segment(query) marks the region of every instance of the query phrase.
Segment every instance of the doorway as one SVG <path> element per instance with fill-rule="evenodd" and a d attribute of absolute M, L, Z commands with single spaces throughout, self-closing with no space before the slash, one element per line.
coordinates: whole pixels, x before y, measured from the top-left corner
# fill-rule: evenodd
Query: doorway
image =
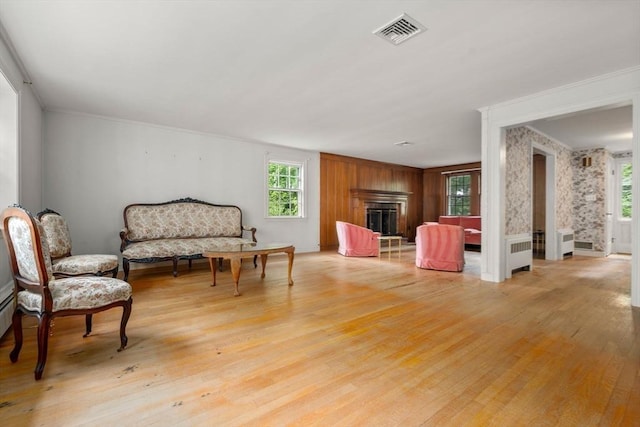
<path fill-rule="evenodd" d="M 555 173 L 556 153 L 547 146 L 532 142 L 531 192 L 532 198 L 531 202 L 532 222 L 532 252 L 534 258 L 552 260 L 556 259 L 556 216 L 555 186 L 556 178 Z"/>
<path fill-rule="evenodd" d="M 532 209 L 532 250 L 533 258 L 542 259 L 545 257 L 546 225 L 545 221 L 546 215 L 546 156 L 535 151 L 532 157 L 532 194 L 533 198 Z"/>

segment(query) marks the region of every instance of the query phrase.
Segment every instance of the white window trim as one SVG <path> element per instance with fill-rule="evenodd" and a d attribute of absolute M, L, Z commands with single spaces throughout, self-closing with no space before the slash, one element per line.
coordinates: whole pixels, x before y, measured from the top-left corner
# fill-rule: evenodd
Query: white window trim
<path fill-rule="evenodd" d="M 281 220 L 300 219 L 306 218 L 307 186 L 307 181 L 306 177 L 307 171 L 307 159 L 296 159 L 291 156 L 266 152 L 265 156 L 264 169 L 264 215 L 265 219 Z M 301 193 L 299 209 L 299 216 L 273 216 L 269 215 L 269 188 L 268 184 L 269 170 L 269 163 L 274 163 L 283 164 L 300 167 Z"/>
<path fill-rule="evenodd" d="M 626 218 L 622 217 L 621 189 L 622 179 L 622 171 L 624 164 L 632 164 L 632 158 L 619 158 L 615 159 L 615 191 L 614 214 L 617 221 L 622 222 L 631 222 L 632 218 Z M 631 216 L 633 217 L 633 211 Z M 633 196 L 633 187 L 632 192 Z"/>
<path fill-rule="evenodd" d="M 20 99 L 19 94 L 5 74 L 0 69 L 0 109 L 3 112 L 0 118 L 0 147 L 2 159 L 2 167 L 3 175 L 0 179 L 1 191 L 0 201 L 2 208 L 15 203 L 19 203 L 20 184 L 19 163 L 19 109 Z M 0 240 L 2 236 L 0 233 Z"/>

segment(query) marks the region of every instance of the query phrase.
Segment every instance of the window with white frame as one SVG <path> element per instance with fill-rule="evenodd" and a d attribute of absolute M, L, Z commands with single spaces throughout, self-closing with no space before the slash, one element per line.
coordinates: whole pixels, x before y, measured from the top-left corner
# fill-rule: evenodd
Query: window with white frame
<path fill-rule="evenodd" d="M 18 197 L 18 166 L 17 117 L 18 113 L 17 104 L 17 93 L 2 72 L 0 72 L 0 207 L 5 207 L 19 202 Z"/>
<path fill-rule="evenodd" d="M 447 175 L 444 180 L 445 192 L 446 196 L 444 210 L 447 215 L 479 215 L 480 207 L 480 186 L 481 172 L 478 168 L 461 171 L 452 171 L 442 172 Z"/>
<path fill-rule="evenodd" d="M 619 208 L 620 206 L 619 214 L 619 218 L 624 219 L 632 219 L 632 166 L 631 162 L 622 162 L 619 166 Z"/>
<path fill-rule="evenodd" d="M 300 218 L 304 217 L 304 162 L 288 161 L 269 159 L 267 162 L 267 204 L 266 209 L 268 218 Z"/>

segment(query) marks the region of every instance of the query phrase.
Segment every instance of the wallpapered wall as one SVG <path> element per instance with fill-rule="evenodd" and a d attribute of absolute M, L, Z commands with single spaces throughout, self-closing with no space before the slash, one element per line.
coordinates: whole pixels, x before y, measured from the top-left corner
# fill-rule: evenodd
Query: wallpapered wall
<path fill-rule="evenodd" d="M 572 166 L 574 173 L 574 240 L 590 241 L 594 243 L 593 250 L 598 251 L 604 251 L 605 237 L 606 185 L 607 160 L 612 158 L 611 154 L 603 149 L 576 150 L 572 154 Z M 591 166 L 583 166 L 582 159 L 590 156 L 592 161 Z M 595 196 L 595 201 L 588 201 L 586 196 Z"/>
<path fill-rule="evenodd" d="M 524 127 L 520 127 L 506 130 L 506 235 L 531 233 L 532 227 L 532 196 L 530 183 L 532 166 L 532 143 L 536 143 L 556 153 L 556 222 L 558 229 L 567 228 L 573 228 L 573 178 L 572 155 L 568 149 L 544 136 Z"/>
<path fill-rule="evenodd" d="M 526 127 L 520 127 L 507 130 L 506 135 L 506 235 L 530 233 L 532 229 L 532 195 L 531 191 L 532 147 L 533 142 L 543 146 L 556 153 L 556 217 L 558 229 L 568 228 L 573 229 L 575 240 L 592 241 L 594 251 L 605 251 L 605 224 L 607 179 L 607 161 L 615 158 L 632 157 L 632 152 L 626 152 L 611 154 L 603 148 L 573 151 Z M 584 167 L 581 160 L 586 157 L 591 157 L 591 166 Z M 595 201 L 588 201 L 586 196 L 595 196 Z"/>

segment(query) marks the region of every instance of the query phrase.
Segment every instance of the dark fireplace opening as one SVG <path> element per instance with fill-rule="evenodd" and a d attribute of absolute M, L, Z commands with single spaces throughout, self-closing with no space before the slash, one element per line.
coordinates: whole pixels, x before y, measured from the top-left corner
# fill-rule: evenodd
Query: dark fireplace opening
<path fill-rule="evenodd" d="M 374 231 L 379 232 L 383 235 L 397 235 L 398 233 L 397 229 L 398 213 L 397 204 L 381 203 L 377 204 L 368 204 L 366 210 L 366 227 Z"/>

